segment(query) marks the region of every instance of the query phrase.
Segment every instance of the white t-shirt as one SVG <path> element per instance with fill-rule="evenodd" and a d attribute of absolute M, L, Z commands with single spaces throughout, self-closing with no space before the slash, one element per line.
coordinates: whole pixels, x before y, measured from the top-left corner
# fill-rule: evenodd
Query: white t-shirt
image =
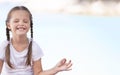
<path fill-rule="evenodd" d="M 25 65 L 26 61 L 26 57 L 28 50 L 28 48 L 27 48 L 21 52 L 16 51 L 11 42 L 10 45 L 10 60 L 13 65 L 14 65 L 14 69 L 11 69 L 8 65 L 5 60 L 5 54 L 6 46 L 8 45 L 8 41 L 4 41 L 0 46 L 0 60 L 4 60 L 3 70 L 2 71 L 1 75 L 33 75 L 33 73 L 32 66 L 27 66 Z M 32 61 L 35 61 L 40 59 L 43 55 L 43 53 L 41 49 L 38 44 L 34 41 L 33 40 L 32 49 Z"/>

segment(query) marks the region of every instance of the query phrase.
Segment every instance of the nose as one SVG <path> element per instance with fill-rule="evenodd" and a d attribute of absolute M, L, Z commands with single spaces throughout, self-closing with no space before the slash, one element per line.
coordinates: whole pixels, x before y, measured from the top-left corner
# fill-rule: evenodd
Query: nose
<path fill-rule="evenodd" d="M 19 21 L 19 25 L 23 26 L 24 24 L 24 22 L 23 21 Z"/>

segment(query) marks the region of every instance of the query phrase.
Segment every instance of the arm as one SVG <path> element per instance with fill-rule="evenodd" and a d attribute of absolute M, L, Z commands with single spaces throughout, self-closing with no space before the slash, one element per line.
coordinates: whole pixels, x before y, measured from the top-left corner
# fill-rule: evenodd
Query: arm
<path fill-rule="evenodd" d="M 72 70 L 69 68 L 73 65 L 72 64 L 70 60 L 67 64 L 66 62 L 66 59 L 62 59 L 62 60 L 57 63 L 59 64 L 56 64 L 56 66 L 48 70 L 43 71 L 42 69 L 41 60 L 41 59 L 37 61 L 34 61 L 33 69 L 34 73 L 34 75 L 54 75 L 59 72 L 63 71 L 67 71 Z"/>
<path fill-rule="evenodd" d="M 1 59 L 0 62 L 0 75 L 1 75 L 1 73 L 3 65 L 3 61 Z"/>

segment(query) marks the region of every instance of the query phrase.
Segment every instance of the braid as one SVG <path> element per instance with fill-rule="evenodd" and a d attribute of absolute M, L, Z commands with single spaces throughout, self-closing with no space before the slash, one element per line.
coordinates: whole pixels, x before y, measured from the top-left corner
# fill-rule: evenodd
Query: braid
<path fill-rule="evenodd" d="M 14 68 L 13 67 L 10 61 L 10 42 L 9 44 L 10 40 L 10 37 L 9 30 L 10 29 L 6 28 L 6 33 L 8 44 L 6 48 L 5 55 L 6 61 L 10 68 Z"/>
<path fill-rule="evenodd" d="M 32 53 L 32 42 L 31 40 L 28 48 L 27 57 L 26 63 L 27 67 L 29 64 L 31 66 Z"/>
<path fill-rule="evenodd" d="M 31 20 L 31 38 L 33 38 L 33 22 Z"/>
<path fill-rule="evenodd" d="M 9 30 L 6 26 L 6 31 L 7 41 L 10 41 L 10 37 Z"/>
<path fill-rule="evenodd" d="M 31 25 L 30 23 L 31 31 L 31 40 L 29 45 L 28 50 L 27 56 L 26 65 L 30 65 L 31 66 L 32 54 L 32 45 L 33 33 L 33 25 L 32 18 L 32 14 L 31 17 Z"/>

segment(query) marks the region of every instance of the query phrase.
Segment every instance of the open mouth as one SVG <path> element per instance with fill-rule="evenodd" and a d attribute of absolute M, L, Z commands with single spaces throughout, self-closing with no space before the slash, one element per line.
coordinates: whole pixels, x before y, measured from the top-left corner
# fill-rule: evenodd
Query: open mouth
<path fill-rule="evenodd" d="M 18 27 L 17 30 L 23 31 L 21 30 L 26 30 L 26 28 L 22 27 Z"/>

